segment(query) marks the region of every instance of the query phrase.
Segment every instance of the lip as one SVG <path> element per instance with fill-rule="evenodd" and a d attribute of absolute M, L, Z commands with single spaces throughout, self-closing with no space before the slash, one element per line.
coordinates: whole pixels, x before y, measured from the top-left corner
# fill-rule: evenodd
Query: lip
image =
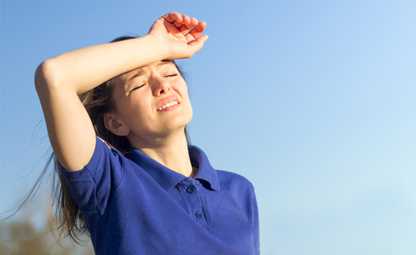
<path fill-rule="evenodd" d="M 157 104 L 156 110 L 157 109 L 161 107 L 167 103 L 171 101 L 176 100 L 180 105 L 180 102 L 176 96 L 172 95 L 173 96 L 169 96 L 164 98 L 160 100 L 159 101 Z"/>
<path fill-rule="evenodd" d="M 159 111 L 158 109 L 158 112 L 167 112 L 172 111 L 178 108 L 179 106 L 180 108 L 180 104 L 175 104 L 175 105 L 165 108 Z"/>

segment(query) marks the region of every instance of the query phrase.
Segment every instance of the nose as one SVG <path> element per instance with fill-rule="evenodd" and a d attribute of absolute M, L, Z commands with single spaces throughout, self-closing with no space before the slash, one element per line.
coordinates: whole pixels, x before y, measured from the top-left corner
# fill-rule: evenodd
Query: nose
<path fill-rule="evenodd" d="M 169 92 L 171 85 L 169 81 L 163 77 L 157 74 L 151 76 L 151 85 L 153 92 L 153 93 L 155 96 L 159 96 L 162 94 L 166 94 Z"/>

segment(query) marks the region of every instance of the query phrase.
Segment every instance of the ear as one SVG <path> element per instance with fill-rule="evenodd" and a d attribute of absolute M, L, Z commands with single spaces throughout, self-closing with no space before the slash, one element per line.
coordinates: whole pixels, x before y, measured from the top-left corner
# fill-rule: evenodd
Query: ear
<path fill-rule="evenodd" d="M 104 113 L 103 119 L 105 128 L 115 135 L 120 136 L 126 136 L 128 135 L 130 131 L 127 125 L 113 113 Z"/>

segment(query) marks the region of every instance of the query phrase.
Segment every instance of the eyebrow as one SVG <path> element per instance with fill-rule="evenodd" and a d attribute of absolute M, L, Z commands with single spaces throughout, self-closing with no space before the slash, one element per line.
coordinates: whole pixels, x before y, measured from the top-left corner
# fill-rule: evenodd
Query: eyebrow
<path fill-rule="evenodd" d="M 140 68 L 129 77 L 127 78 L 126 82 L 128 82 L 137 77 L 138 76 L 142 75 L 144 73 L 143 69 Z M 159 66 L 168 64 L 172 64 L 174 63 L 170 60 L 163 59 L 165 60 L 161 60 L 161 62 L 160 62 L 155 66 Z"/>

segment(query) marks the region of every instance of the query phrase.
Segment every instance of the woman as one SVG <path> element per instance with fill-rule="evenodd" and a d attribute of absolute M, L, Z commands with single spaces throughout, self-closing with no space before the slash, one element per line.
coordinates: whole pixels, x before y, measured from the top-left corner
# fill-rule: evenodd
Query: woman
<path fill-rule="evenodd" d="M 207 23 L 177 12 L 172 12 L 162 16 L 154 22 L 147 34 L 141 37 L 120 37 L 108 43 L 81 48 L 43 61 L 36 70 L 35 84 L 47 125 L 48 134 L 56 157 L 55 163 L 61 182 L 60 206 L 62 211 L 63 225 L 72 238 L 77 230 L 88 230 L 96 255 L 112 254 L 225 254 L 230 255 L 259 254 L 259 228 L 257 204 L 253 184 L 244 177 L 235 173 L 214 169 L 203 149 L 189 143 L 186 126 L 192 120 L 192 110 L 186 82 L 174 59 L 189 58 L 202 48 L 208 37 L 203 34 Z"/>

